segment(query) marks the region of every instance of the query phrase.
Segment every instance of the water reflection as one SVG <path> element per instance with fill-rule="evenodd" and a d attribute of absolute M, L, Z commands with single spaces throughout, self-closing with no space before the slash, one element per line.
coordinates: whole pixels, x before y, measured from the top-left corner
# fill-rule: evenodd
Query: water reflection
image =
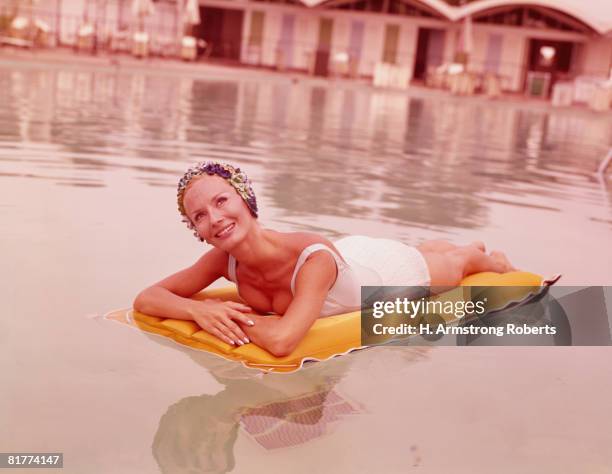
<path fill-rule="evenodd" d="M 387 237 L 405 238 L 414 227 L 439 234 L 456 233 L 457 229 L 478 231 L 496 225 L 501 210 L 509 208 L 566 214 L 570 200 L 574 211 L 591 222 L 607 223 L 610 219 L 608 198 L 604 198 L 592 173 L 612 142 L 612 116 L 584 112 L 531 109 L 516 104 L 457 100 L 453 98 L 408 96 L 404 94 L 377 91 L 354 85 L 343 87 L 297 82 L 244 80 L 238 72 L 236 80 L 205 80 L 181 76 L 129 73 L 115 69 L 106 72 L 49 70 L 0 70 L 0 101 L 5 105 L 0 111 L 0 172 L 3 179 L 29 176 L 75 187 L 109 185 L 117 176 L 155 187 L 173 186 L 187 164 L 199 159 L 219 159 L 242 165 L 255 180 L 255 187 L 272 223 L 286 223 L 293 228 L 322 229 L 329 234 L 347 233 L 364 221 L 394 232 Z"/>
<path fill-rule="evenodd" d="M 4 158 L 9 143 L 56 143 L 61 153 L 45 157 L 48 162 L 79 171 L 87 160 L 86 169 L 113 170 L 131 160 L 155 160 L 176 163 L 169 168 L 178 174 L 186 161 L 205 156 L 264 168 L 270 174 L 263 191 L 273 204 L 290 215 L 319 214 L 346 216 L 365 213 L 382 202 L 383 211 L 374 213 L 379 218 L 393 222 L 409 221 L 421 226 L 480 227 L 487 224 L 488 205 L 482 195 L 498 193 L 516 195 L 513 185 L 529 183 L 531 195 L 563 195 L 556 185 L 572 186 L 576 199 L 589 192 L 591 182 L 586 178 L 612 141 L 611 122 L 609 116 L 531 111 L 505 105 L 489 106 L 448 100 L 417 98 L 359 89 L 338 89 L 302 84 L 197 80 L 187 77 L 160 77 L 152 75 L 77 71 L 5 71 L 0 72 L 0 99 L 5 106 L 0 113 L 0 138 L 5 144 L 0 150 Z M 165 171 L 150 167 L 149 174 Z M 82 155 L 101 157 L 94 161 Z M 27 155 L 28 146 L 19 148 Z"/>
<path fill-rule="evenodd" d="M 428 358 L 429 348 L 374 348 L 356 352 L 321 363 L 314 363 L 297 372 L 286 374 L 265 374 L 232 361 L 228 361 L 207 353 L 180 346 L 164 338 L 147 334 L 150 340 L 182 352 L 213 376 L 224 388 L 214 395 L 206 394 L 185 397 L 172 404 L 161 418 L 152 443 L 152 453 L 162 472 L 207 472 L 222 473 L 231 471 L 235 465 L 234 447 L 240 433 L 262 448 L 273 450 L 301 445 L 333 432 L 336 425 L 348 416 L 359 416 L 368 412 L 358 400 L 350 399 L 338 386 L 344 377 L 352 370 L 362 372 L 382 351 L 395 352 L 406 369 L 411 364 Z M 402 377 L 398 371 L 395 376 Z"/>

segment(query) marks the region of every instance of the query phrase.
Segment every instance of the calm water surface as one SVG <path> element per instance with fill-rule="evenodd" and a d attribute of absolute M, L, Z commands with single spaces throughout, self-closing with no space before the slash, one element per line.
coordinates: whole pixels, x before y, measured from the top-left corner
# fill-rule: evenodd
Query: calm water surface
<path fill-rule="evenodd" d="M 487 348 L 418 350 L 411 348 L 375 348 L 288 375 L 258 375 L 251 371 L 99 319 L 108 310 L 128 306 L 139 289 L 193 262 L 205 249 L 181 226 L 174 201 L 176 181 L 188 164 L 204 158 L 220 159 L 241 165 L 254 181 L 264 225 L 283 231 L 309 230 L 334 238 L 354 233 L 393 238 L 413 244 L 427 238 L 447 238 L 459 243 L 477 239 L 506 251 L 518 267 L 545 274 L 563 273 L 565 284 L 612 284 L 612 193 L 591 174 L 612 144 L 612 116 L 523 105 L 377 91 L 361 86 L 325 85 L 276 77 L 250 79 L 244 70 L 230 78 L 198 78 L 167 75 L 6 65 L 0 68 L 0 234 L 4 275 L 1 293 L 5 317 L 0 320 L 2 381 L 0 451 L 64 451 L 65 472 L 314 472 L 610 472 L 612 370 L 606 348 Z"/>

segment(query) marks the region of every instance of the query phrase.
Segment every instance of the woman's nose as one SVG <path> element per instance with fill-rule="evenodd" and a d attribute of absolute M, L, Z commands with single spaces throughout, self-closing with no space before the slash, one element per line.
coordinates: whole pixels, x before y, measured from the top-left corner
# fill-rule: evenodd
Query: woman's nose
<path fill-rule="evenodd" d="M 220 221 L 222 219 L 221 212 L 217 209 L 212 208 L 212 209 L 209 210 L 210 222 L 212 223 L 216 223 Z"/>

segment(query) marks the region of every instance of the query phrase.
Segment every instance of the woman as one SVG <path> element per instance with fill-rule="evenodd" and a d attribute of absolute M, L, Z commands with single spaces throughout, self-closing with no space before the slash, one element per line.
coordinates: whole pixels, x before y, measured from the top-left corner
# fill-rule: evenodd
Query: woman
<path fill-rule="evenodd" d="M 334 244 L 322 236 L 310 233 L 282 233 L 264 228 L 259 224 L 256 199 L 247 176 L 237 168 L 230 165 L 207 161 L 190 168 L 179 183 L 177 195 L 178 207 L 184 221 L 199 239 L 214 246 L 193 265 L 168 277 L 141 292 L 134 301 L 135 310 L 151 315 L 194 321 L 205 330 L 233 346 L 252 342 L 280 357 L 291 353 L 317 318 L 360 309 L 361 287 L 385 285 L 447 287 L 458 285 L 462 278 L 473 273 L 488 271 L 501 273 L 513 270 L 503 253 L 495 252 L 487 255 L 482 243 L 477 242 L 461 247 L 442 241 L 428 241 L 414 248 L 393 240 L 354 236 L 339 240 Z M 197 301 L 189 298 L 221 277 L 236 282 L 242 299 L 248 304 L 215 300 Z M 276 313 L 266 317 L 253 313 Z"/>

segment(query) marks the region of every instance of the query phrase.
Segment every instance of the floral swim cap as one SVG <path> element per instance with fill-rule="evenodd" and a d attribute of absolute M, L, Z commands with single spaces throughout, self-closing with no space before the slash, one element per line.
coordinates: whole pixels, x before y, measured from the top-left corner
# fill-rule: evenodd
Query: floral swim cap
<path fill-rule="evenodd" d="M 186 224 L 188 228 L 194 231 L 194 235 L 202 241 L 194 226 L 186 214 L 183 202 L 185 192 L 190 182 L 196 177 L 205 175 L 216 175 L 226 180 L 236 191 L 246 203 L 252 215 L 256 218 L 258 217 L 258 212 L 256 199 L 250 181 L 245 173 L 231 165 L 212 161 L 198 163 L 187 170 L 179 182 L 177 188 L 177 199 L 178 209 L 182 217 L 182 221 Z"/>

